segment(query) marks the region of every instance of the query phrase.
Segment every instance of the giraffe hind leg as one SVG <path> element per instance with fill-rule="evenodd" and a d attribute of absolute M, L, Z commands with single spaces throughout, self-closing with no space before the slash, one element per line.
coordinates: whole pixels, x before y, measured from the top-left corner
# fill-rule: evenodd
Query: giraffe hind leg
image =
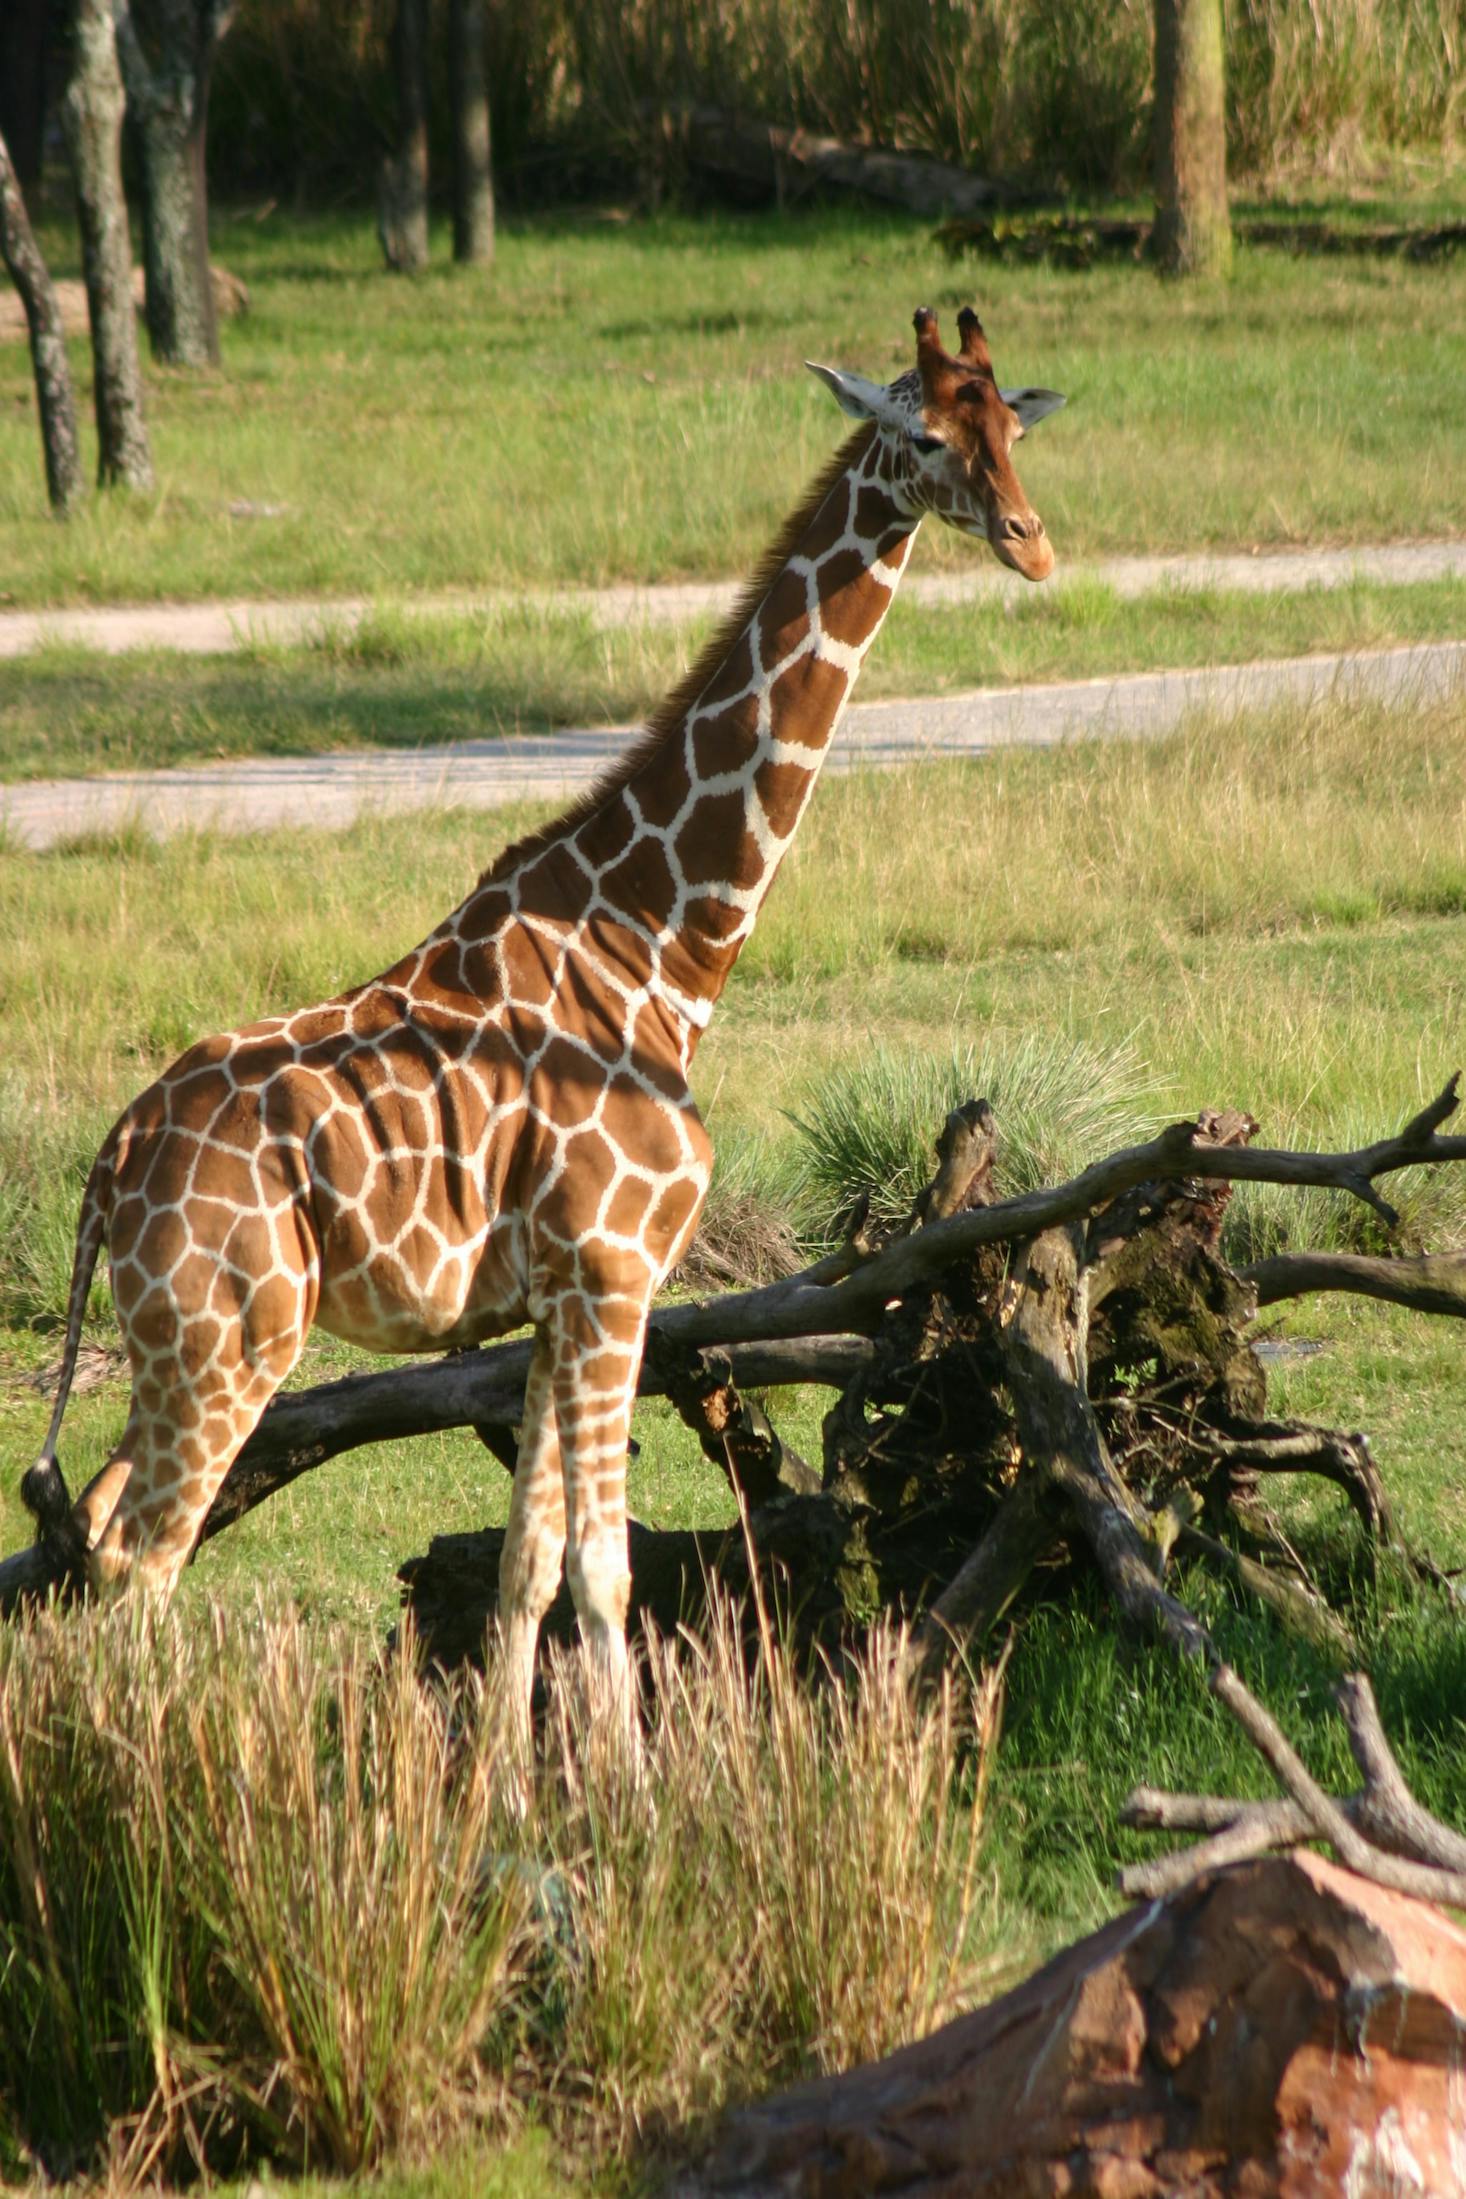
<path fill-rule="evenodd" d="M 265 1396 L 249 1407 L 215 1394 L 201 1426 L 184 1431 L 165 1412 L 144 1414 L 135 1407 L 116 1450 L 79 1499 L 74 1511 L 84 1527 L 89 1581 L 95 1589 L 111 1594 L 135 1583 L 168 1597 L 192 1552 L 214 1496 L 267 1401 Z"/>
<path fill-rule="evenodd" d="M 111 1593 L 133 1582 L 168 1596 L 193 1551 L 215 1494 L 269 1401 L 297 1358 L 302 1337 L 293 1333 L 275 1337 L 268 1349 L 247 1353 L 241 1329 L 239 1350 L 201 1375 L 189 1370 L 181 1357 L 152 1355 L 141 1368 L 135 1363 L 132 1408 L 120 1443 L 73 1507 L 85 1540 L 87 1573 L 92 1587 Z"/>

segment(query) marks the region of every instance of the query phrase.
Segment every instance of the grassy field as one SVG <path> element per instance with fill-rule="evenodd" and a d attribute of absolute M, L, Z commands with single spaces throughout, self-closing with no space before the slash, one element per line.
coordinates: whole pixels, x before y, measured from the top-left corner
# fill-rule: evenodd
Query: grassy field
<path fill-rule="evenodd" d="M 1127 551 L 1354 541 L 1450 533 L 1461 525 L 1462 429 L 1457 396 L 1466 362 L 1466 266 L 1242 251 L 1228 289 L 1168 287 L 1131 265 L 1069 273 L 953 263 L 912 220 L 834 214 L 609 221 L 600 214 L 506 225 L 492 276 L 458 275 L 443 265 L 412 284 L 386 278 L 364 216 L 311 217 L 217 213 L 213 251 L 251 285 L 252 312 L 227 329 L 222 374 L 149 373 L 147 389 L 160 484 L 156 497 L 97 499 L 65 529 L 46 518 L 25 347 L 0 355 L 0 601 L 27 604 L 239 594 L 363 592 L 735 574 L 745 568 L 838 431 L 834 409 L 799 365 L 808 356 L 886 376 L 909 363 L 912 307 L 980 301 L 1003 379 L 1065 389 L 1072 406 L 1026 446 L 1023 481 L 1065 559 Z M 1459 184 L 1452 182 L 1408 215 L 1459 219 Z M 51 226 L 45 237 L 56 273 L 75 272 L 71 233 Z M 970 549 L 934 533 L 923 560 L 958 560 Z M 1341 209 L 1347 220 L 1400 214 L 1393 203 Z"/>
<path fill-rule="evenodd" d="M 354 631 L 326 623 L 309 647 L 248 645 L 235 655 L 204 658 L 144 652 L 115 658 L 60 643 L 7 664 L 0 718 L 0 779 L 79 774 L 232 758 L 420 745 L 577 725 L 636 722 L 681 675 L 709 626 L 597 625 L 589 615 L 524 607 L 447 618 L 380 611 Z M 1430 640 L 1466 634 L 1466 581 L 1304 590 L 1265 599 L 1220 591 L 1160 592 L 1127 602 L 1099 582 L 1047 587 L 1001 601 L 939 608 L 900 598 L 861 677 L 860 700 L 957 690 Z"/>
<path fill-rule="evenodd" d="M 365 1451 L 303 1478 L 200 1555 L 169 1630 L 121 1619 L 0 1640 L 0 1931 L 23 1949 L 0 1979 L 0 2177 L 25 2179 L 24 2130 L 102 2115 L 118 2182 L 230 2159 L 337 2173 L 376 2162 L 403 2199 L 629 2190 L 728 2096 L 869 2049 L 999 1985 L 1113 1908 L 1118 1804 L 1130 1782 L 1255 1789 L 1260 1776 L 1191 1682 L 1114 1637 L 1086 1589 L 1027 1618 L 1009 1672 L 1001 1745 L 893 1724 L 815 1731 L 792 1691 L 749 1708 L 716 1673 L 669 1675 L 649 1810 L 579 1779 L 580 1741 L 566 1728 L 531 1837 L 471 1780 L 443 1803 L 440 1752 L 460 1723 L 498 1764 L 491 1696 L 437 1709 L 373 1677 L 367 1650 L 396 1615 L 395 1568 L 438 1531 L 504 1519 L 508 1478 L 468 1433 Z M 1164 291 L 1144 272 L 955 271 L 906 223 L 842 218 L 530 224 L 508 232 L 493 280 L 380 278 L 365 223 L 224 220 L 215 248 L 255 289 L 222 378 L 151 378 L 163 487 L 155 501 L 98 505 L 65 531 L 43 519 L 21 354 L 0 354 L 0 591 L 15 601 L 368 589 L 384 603 L 359 636 L 190 664 L 49 650 L 0 672 L 3 774 L 427 740 L 637 714 L 697 638 L 524 609 L 413 622 L 391 606 L 411 589 L 736 573 L 838 430 L 798 358 L 894 369 L 918 290 L 948 309 L 977 289 L 1004 373 L 1071 386 L 1077 402 L 1033 439 L 1024 477 L 1064 554 L 1452 532 L 1461 525 L 1462 270 L 1244 255 L 1231 293 Z M 697 1061 L 696 1087 L 719 1153 L 709 1230 L 748 1263 L 782 1230 L 816 1246 L 853 1187 L 913 1172 L 953 1093 L 987 1090 L 1007 1131 L 1010 1183 L 1207 1104 L 1248 1106 L 1269 1142 L 1350 1145 L 1392 1129 L 1466 1059 L 1466 758 L 1462 698 L 1194 724 L 1178 735 L 831 781 L 821 792 Z M 0 1549 L 27 1535 L 14 1484 L 41 1441 L 82 1178 L 115 1111 L 197 1034 L 335 991 L 390 961 L 449 908 L 525 816 L 446 813 L 258 836 L 96 837 L 0 861 L 0 1442 Z M 1089 585 L 974 616 L 899 605 L 862 688 L 869 695 L 1460 633 L 1460 588 L 1358 589 L 1267 602 L 1215 595 L 1124 604 Z M 1445 1323 L 1324 1300 L 1269 1316 L 1278 1409 L 1369 1432 L 1406 1532 L 1445 1566 L 1466 1565 L 1466 1370 Z M 1368 1585 L 1339 1499 L 1289 1491 L 1289 1525 L 1344 1601 L 1412 1778 L 1434 1808 L 1466 1822 L 1466 1657 L 1455 1617 L 1394 1574 Z M 1180 1584 L 1327 1778 L 1348 1770 L 1326 1703 L 1330 1667 L 1203 1580 Z M 632 1506 L 657 1525 L 726 1522 L 727 1486 L 665 1406 L 639 1408 Z M 1372 1218 L 1332 1196 L 1257 1192 L 1233 1203 L 1230 1249 L 1375 1243 Z M 61 1453 L 74 1485 L 101 1465 L 126 1409 L 101 1279 L 92 1304 L 95 1385 L 72 1398 Z M 510 1857 L 510 1873 L 429 1921 L 409 1866 L 424 1825 L 442 1856 Z M 1442 1171 L 1397 1182 L 1407 1245 L 1466 1244 L 1466 1183 Z M 221 1880 L 211 1842 L 219 1764 L 250 1760 L 271 1800 Z M 385 1802 L 359 1844 L 312 1765 Z M 822 1394 L 772 1400 L 781 1430 L 817 1458 Z M 62 1926 L 49 1943 L 23 1897 L 38 1852 Z M 323 1339 L 296 1377 L 316 1381 L 360 1362 Z M 767 1917 L 799 1920 L 796 1975 L 780 1971 Z M 864 1816 L 873 1759 L 911 1776 Z M 874 1952 L 900 1925 L 904 1985 Z M 348 1748 L 341 1704 L 373 1706 Z M 930 532 L 923 561 L 968 553 Z M 890 1916 L 869 1855 L 889 1854 Z M 840 2029 L 851 2006 L 889 2027 Z"/>
<path fill-rule="evenodd" d="M 797 1126 L 869 1064 L 869 1032 L 907 1065 L 907 1136 L 928 1135 L 952 1054 L 1015 1123 L 1025 1032 L 1045 1040 L 1051 1089 L 1105 1087 L 1112 1134 L 1207 1100 L 1248 1104 L 1271 1136 L 1334 1143 L 1383 1130 L 1437 1084 L 1466 1048 L 1457 966 L 1466 932 L 1466 760 L 1444 711 L 1320 713 L 1192 733 L 1152 747 L 1105 746 L 828 785 L 699 1059 L 699 1087 L 724 1161 L 720 1198 L 749 1188 L 814 1234 L 834 1194 Z M 7 1071 L 0 1096 L 5 1449 L 18 1466 L 39 1442 L 46 1406 L 27 1380 L 53 1352 L 80 1175 L 110 1112 L 199 1028 L 335 988 L 382 961 L 462 890 L 488 848 L 485 820 L 452 815 L 364 825 L 338 838 L 94 842 L 0 868 L 11 976 L 0 1005 Z M 1257 1777 L 1190 1683 L 1117 1645 L 1087 1597 L 1034 1615 L 1016 1653 L 984 1834 L 979 1889 L 962 1934 L 962 1992 L 984 1992 L 1113 1905 L 1109 1874 L 1129 1845 L 1114 1816 L 1132 1776 L 1202 1786 Z M 473 2184 L 490 2159 L 503 2192 L 616 2186 L 666 2123 L 698 2116 L 751 2081 L 730 2041 L 748 2010 L 702 1939 L 677 1956 L 697 1995 L 731 2011 L 729 2043 L 685 2060 L 685 2007 L 666 1976 L 634 2018 L 625 1973 L 604 1965 L 568 1993 L 550 2037 L 520 2038 L 525 1986 L 505 1983 L 494 2099 L 378 2097 L 358 2070 L 354 2124 L 297 2036 L 282 2030 L 322 2160 L 348 2164 L 357 2145 L 407 2164 L 426 2126 L 461 2149 L 434 2175 Z M 506 1477 L 470 1437 L 454 1436 L 366 1453 L 302 1481 L 206 1552 L 185 1586 L 180 1655 L 205 1656 L 219 1606 L 226 1640 L 245 1637 L 300 1620 L 328 1671 L 390 1619 L 393 1568 L 438 1529 L 504 1517 Z M 1466 1493 L 1459 1448 L 1466 1384 L 1454 1338 L 1426 1321 L 1374 1309 L 1326 1305 L 1284 1315 L 1279 1332 L 1322 1348 L 1275 1371 L 1278 1405 L 1370 1431 L 1408 1531 L 1448 1565 L 1466 1560 Z M 1352 1614 L 1416 1780 L 1440 1809 L 1462 1815 L 1459 1628 L 1397 1581 L 1352 1591 Z M 1325 1712 L 1327 1667 L 1201 1582 L 1189 1583 L 1219 1636 L 1332 1776 L 1344 1770 Z M 641 1410 L 632 1500 L 641 1516 L 666 1524 L 727 1518 L 724 1485 L 664 1407 Z M 1238 1201 L 1237 1242 L 1353 1241 L 1357 1220 L 1334 1201 Z M 72 1404 L 62 1455 L 76 1478 L 100 1463 L 124 1402 L 115 1376 Z M 1466 1191 L 1441 1178 L 1405 1189 L 1410 1235 L 1433 1245 L 1466 1237 Z M 1296 1498 L 1292 1527 L 1336 1572 L 1350 1541 L 1333 1498 Z M 596 1879 L 579 1928 L 667 1935 L 669 1910 L 617 1911 Z M 818 1455 L 820 1398 L 807 1392 L 775 1406 L 786 1433 Z M 14 1650 L 7 1682 L 30 1707 L 56 1656 Z M 9 1476 L 0 1501 L 5 1544 L 24 1534 Z M 161 1683 L 133 1645 L 121 1662 L 141 1693 Z M 352 1355 L 320 1346 L 301 1378 L 342 1370 Z M 562 1828 L 557 1870 L 583 1854 L 584 1824 Z M 552 2129 L 526 2132 L 513 2101 L 531 2096 Z M 809 2030 L 790 2034 L 790 2069 L 818 2054 Z M 621 1822 L 617 1838 L 645 1857 L 651 1829 Z M 239 2053 L 265 2054 L 255 2016 Z M 279 1621 L 253 1615 L 262 1584 Z"/>
<path fill-rule="evenodd" d="M 1269 1139 L 1348 1144 L 1393 1127 L 1466 1056 L 1466 769 L 1458 704 L 1394 712 L 1338 708 L 1192 729 L 1161 744 L 1109 744 L 829 783 L 821 795 L 699 1057 L 697 1086 L 720 1153 L 714 1225 L 745 1242 L 781 1218 L 815 1242 L 852 1176 L 829 1165 L 833 1102 L 867 1139 L 920 1151 L 954 1082 L 989 1090 L 1021 1149 L 1039 1091 L 1063 1104 L 1046 1129 L 1049 1173 L 1167 1114 L 1208 1102 L 1250 1106 Z M 522 820 L 447 815 L 366 822 L 340 836 L 97 840 L 0 864 L 0 916 L 9 944 L 0 1086 L 0 1432 L 15 1469 L 35 1452 L 47 1415 L 33 1377 L 54 1354 L 77 1198 L 89 1156 L 117 1106 L 198 1031 L 336 989 L 385 961 L 463 892 L 499 836 Z M 551 2029 L 517 2029 L 544 1999 L 512 1966 L 492 2035 L 493 2099 L 433 2091 L 429 2112 L 359 2074 L 357 2137 L 315 2139 L 319 2163 L 383 2156 L 405 2174 L 429 2125 L 469 2189 L 491 2159 L 504 2192 L 617 2187 L 679 2130 L 758 2079 L 738 2057 L 749 2005 L 716 1951 L 694 1933 L 647 2003 L 607 1954 L 564 1986 Z M 1135 1776 L 1181 1785 L 1256 1784 L 1258 1775 L 1191 1684 L 1115 1640 L 1087 1592 L 1033 1614 L 1014 1657 L 958 1977 L 942 1990 L 979 1996 L 1112 1907 L 1120 1796 Z M 185 1583 L 180 1656 L 259 1636 L 233 1717 L 265 1717 L 249 1690 L 279 1650 L 270 1627 L 301 1624 L 325 1674 L 380 1635 L 394 1612 L 394 1568 L 438 1530 L 504 1518 L 507 1477 L 466 1433 L 359 1454 L 306 1478 L 206 1550 Z M 1274 1368 L 1279 1408 L 1369 1431 L 1407 1532 L 1447 1566 L 1466 1562 L 1465 1381 L 1457 1340 L 1438 1323 L 1381 1309 L 1322 1302 L 1269 1323 L 1277 1337 L 1318 1347 Z M 1337 1499 L 1298 1492 L 1289 1523 L 1343 1595 L 1414 1779 L 1444 1814 L 1464 1817 L 1460 1625 L 1397 1578 L 1363 1587 Z M 1187 1582 L 1220 1638 L 1331 1778 L 1346 1772 L 1327 1708 L 1328 1666 L 1202 1581 Z M 727 1519 L 725 1485 L 664 1406 L 639 1411 L 633 1508 L 657 1524 Z M 1334 1198 L 1261 1194 L 1236 1201 L 1232 1245 L 1369 1242 L 1373 1224 Z M 123 1385 L 104 1369 L 100 1385 L 72 1402 L 61 1449 L 74 1481 L 99 1465 L 122 1417 Z M 575 1877 L 603 1947 L 665 1938 L 682 1895 L 648 1863 L 666 1909 L 615 1910 L 607 1883 Z M 1443 1174 L 1400 1186 L 1409 1243 L 1466 1242 L 1466 1187 Z M 56 1652 L 9 1651 L 6 1685 L 33 1722 Z M 805 1391 L 773 1405 L 786 1434 L 817 1457 L 822 1399 Z M 597 1843 L 578 1818 L 532 1864 L 582 1872 Z M 90 1656 L 159 1688 L 152 1652 L 99 1636 Z M 819 2062 L 819 2023 L 788 2031 L 786 2070 Z M 26 1533 L 9 1473 L 0 1492 L 0 1542 L 12 1548 Z M 716 2002 L 729 2026 L 688 2047 L 688 2008 Z M 650 1824 L 618 1821 L 625 1855 L 659 1856 Z M 299 1372 L 315 1380 L 356 1362 L 323 1342 Z M 293 2032 L 300 2098 L 328 2098 Z M 829 1914 L 859 1916 L 855 1874 Z M 268 2055 L 255 2015 L 239 2053 Z M 95 1339 L 108 1339 L 105 1290 L 98 1289 Z"/>

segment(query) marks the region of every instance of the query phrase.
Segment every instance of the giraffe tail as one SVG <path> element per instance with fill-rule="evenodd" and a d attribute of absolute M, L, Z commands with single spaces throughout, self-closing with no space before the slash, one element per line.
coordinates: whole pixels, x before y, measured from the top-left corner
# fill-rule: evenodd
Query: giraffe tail
<path fill-rule="evenodd" d="M 92 1167 L 83 1196 L 68 1297 L 65 1338 L 52 1418 L 41 1454 L 21 1479 L 20 1496 L 38 1523 L 40 1540 L 66 1545 L 66 1557 L 73 1559 L 79 1555 L 68 1547 L 75 1537 L 70 1498 L 57 1456 L 59 1432 L 76 1369 L 83 1320 L 111 1206 L 116 1156 L 115 1134 L 107 1140 Z"/>

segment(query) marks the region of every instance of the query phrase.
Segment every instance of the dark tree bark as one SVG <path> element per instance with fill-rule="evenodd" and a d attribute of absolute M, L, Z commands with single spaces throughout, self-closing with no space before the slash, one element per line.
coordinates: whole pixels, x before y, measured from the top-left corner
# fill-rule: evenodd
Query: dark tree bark
<path fill-rule="evenodd" d="M 124 100 L 109 0 L 74 0 L 73 71 L 62 107 L 76 184 L 94 364 L 94 397 L 99 439 L 99 485 L 151 489 L 155 480 L 144 414 L 131 285 L 131 250 L 120 166 L 120 137 Z"/>
<path fill-rule="evenodd" d="M 79 498 L 83 488 L 74 396 L 59 308 L 46 265 L 31 230 L 19 182 L 4 140 L 0 135 L 0 251 L 23 302 L 27 318 L 44 453 L 48 493 L 52 509 L 63 515 Z"/>
<path fill-rule="evenodd" d="M 493 260 L 495 245 L 495 214 L 491 159 L 490 115 L 485 66 L 483 0 L 450 0 L 450 58 L 453 104 L 454 154 L 453 252 L 456 263 L 487 266 Z"/>
<path fill-rule="evenodd" d="M 397 151 L 383 160 L 379 178 L 379 234 L 387 264 L 394 272 L 421 272 L 428 265 L 428 155 L 426 51 L 427 31 L 427 0 L 398 0 L 392 40 L 393 65 L 397 90 L 399 135 Z"/>
<path fill-rule="evenodd" d="M 144 177 L 144 248 L 147 326 L 154 356 L 163 363 L 188 366 L 218 365 L 218 330 L 209 268 L 205 152 L 208 93 L 214 52 L 232 17 L 234 0 L 119 0 L 116 12 L 118 47 L 130 110 L 137 125 Z"/>
<path fill-rule="evenodd" d="M 1154 0 L 1155 60 L 1154 160 L 1157 215 L 1150 249 L 1161 270 L 1176 275 L 1225 275 L 1230 271 L 1232 244 L 1226 185 L 1224 93 L 1225 73 L 1221 0 Z"/>
<path fill-rule="evenodd" d="M 50 11 L 49 0 L 5 0 L 0 9 L 0 130 L 22 190 L 32 190 L 40 181 L 43 155 L 45 115 L 45 68 Z"/>

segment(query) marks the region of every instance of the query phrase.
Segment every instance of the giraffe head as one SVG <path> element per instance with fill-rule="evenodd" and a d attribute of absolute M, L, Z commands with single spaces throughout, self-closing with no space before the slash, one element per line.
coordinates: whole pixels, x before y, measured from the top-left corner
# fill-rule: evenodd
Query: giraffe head
<path fill-rule="evenodd" d="M 999 390 L 980 320 L 969 306 L 957 317 L 961 348 L 952 356 L 940 345 L 936 314 L 927 307 L 916 311 L 917 365 L 886 386 L 807 361 L 849 416 L 874 422 L 889 462 L 893 490 L 914 514 L 934 513 L 965 532 L 987 538 L 1000 561 L 1034 582 L 1048 578 L 1055 558 L 1041 520 L 1029 504 L 1012 465 L 1011 450 L 1031 426 L 1066 401 L 1047 389 Z"/>

